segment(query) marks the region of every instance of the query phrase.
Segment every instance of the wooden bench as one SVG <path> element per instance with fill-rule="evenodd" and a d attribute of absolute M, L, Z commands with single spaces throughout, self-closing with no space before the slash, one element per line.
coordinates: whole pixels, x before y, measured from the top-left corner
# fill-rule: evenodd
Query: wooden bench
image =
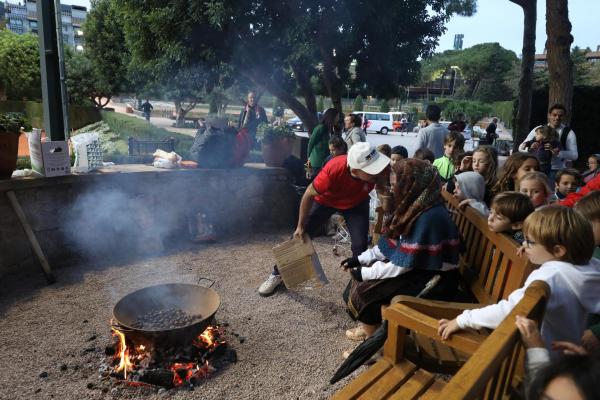
<path fill-rule="evenodd" d="M 387 350 L 389 360 L 401 360 L 398 355 L 404 352 L 403 347 L 397 347 L 390 353 L 389 343 L 397 342 L 400 327 L 410 329 L 413 343 L 409 348 L 418 347 L 419 351 L 405 354 L 413 361 L 403 360 L 404 364 L 408 362 L 443 372 L 454 372 L 463 365 L 487 338 L 488 332 L 484 330 L 477 332 L 464 332 L 457 336 L 454 342 L 460 342 L 460 345 L 452 345 L 451 341 L 442 343 L 437 334 L 437 321 L 442 318 L 453 319 L 465 309 L 476 308 L 495 303 L 506 298 L 513 291 L 521 287 L 534 267 L 525 258 L 517 255 L 518 243 L 506 235 L 489 231 L 486 218 L 470 207 L 459 209 L 457 200 L 449 193 L 444 191 L 443 196 L 447 207 L 465 243 L 466 250 L 459 259 L 459 268 L 463 281 L 463 289 L 472 296 L 472 303 L 458 303 L 434 301 L 405 296 L 396 296 L 392 301 L 393 307 L 382 310 L 384 319 L 388 320 L 388 339 L 384 348 L 384 354 Z M 362 387 L 369 379 L 369 371 L 357 378 L 349 387 Z M 431 328 L 435 334 L 429 334 Z M 386 379 L 392 379 L 390 374 Z M 398 320 L 400 313 L 402 317 Z"/>
<path fill-rule="evenodd" d="M 437 338 L 437 319 L 420 315 L 406 305 L 399 303 L 389 306 L 384 313 L 384 318 L 389 321 L 389 335 L 384 347 L 383 358 L 333 396 L 333 400 L 360 399 L 388 399 L 392 400 L 429 399 L 496 399 L 514 397 L 517 393 L 514 377 L 522 363 L 523 348 L 515 321 L 516 315 L 523 315 L 535 320 L 541 321 L 549 291 L 548 285 L 541 281 L 535 281 L 527 289 L 524 297 L 503 321 L 481 344 L 472 338 L 469 332 L 458 332 L 445 343 L 460 351 L 472 353 L 471 357 L 448 382 L 423 369 L 403 357 L 404 341 L 407 335 L 407 329 L 416 330 L 433 339 Z"/>

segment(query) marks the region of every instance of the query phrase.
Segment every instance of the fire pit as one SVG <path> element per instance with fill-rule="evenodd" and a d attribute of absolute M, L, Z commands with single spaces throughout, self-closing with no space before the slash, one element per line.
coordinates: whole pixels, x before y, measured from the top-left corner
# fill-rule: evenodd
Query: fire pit
<path fill-rule="evenodd" d="M 106 348 L 107 362 L 102 375 L 112 377 L 131 386 L 155 385 L 168 388 L 196 384 L 216 370 L 216 364 L 222 364 L 223 359 L 227 361 L 235 361 L 235 352 L 227 347 L 223 328 L 212 324 L 220 302 L 218 294 L 209 287 L 187 284 L 166 284 L 144 288 L 127 295 L 116 304 L 113 311 L 112 331 L 115 342 Z"/>

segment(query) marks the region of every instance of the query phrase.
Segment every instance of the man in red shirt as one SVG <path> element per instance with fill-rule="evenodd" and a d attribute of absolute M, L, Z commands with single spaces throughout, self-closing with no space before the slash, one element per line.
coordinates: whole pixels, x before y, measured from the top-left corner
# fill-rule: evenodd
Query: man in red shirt
<path fill-rule="evenodd" d="M 301 238 L 305 232 L 312 238 L 315 233 L 333 213 L 339 212 L 343 215 L 351 237 L 353 256 L 357 256 L 367 249 L 368 245 L 369 209 L 369 194 L 377 183 L 387 184 L 390 159 L 377 151 L 374 146 L 367 142 L 358 142 L 351 147 L 347 155 L 341 155 L 333 158 L 325 165 L 313 181 L 307 188 L 300 203 L 298 223 L 293 236 Z M 263 296 L 272 295 L 282 280 L 275 266 L 272 275 L 259 287 L 259 294 Z"/>

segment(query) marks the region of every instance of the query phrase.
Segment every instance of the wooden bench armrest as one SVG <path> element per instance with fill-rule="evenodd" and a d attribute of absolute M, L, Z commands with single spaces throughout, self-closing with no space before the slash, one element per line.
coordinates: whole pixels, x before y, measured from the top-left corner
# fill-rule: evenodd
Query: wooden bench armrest
<path fill-rule="evenodd" d="M 438 319 L 432 317 L 424 313 L 418 311 L 402 303 L 395 303 L 386 308 L 383 314 L 383 318 L 389 321 L 390 327 L 395 326 L 405 328 L 428 337 L 434 340 L 441 341 L 438 331 Z M 443 343 L 460 351 L 470 354 L 474 353 L 487 336 L 479 334 L 470 330 L 465 330 L 453 334 L 451 338 Z"/>
<path fill-rule="evenodd" d="M 402 295 L 394 296 L 389 304 L 394 304 L 398 303 L 403 304 L 417 311 L 437 319 L 454 319 L 465 310 L 472 309 L 481 308 L 483 304 L 477 303 L 465 303 L 440 301 L 424 299 L 411 296 Z"/>

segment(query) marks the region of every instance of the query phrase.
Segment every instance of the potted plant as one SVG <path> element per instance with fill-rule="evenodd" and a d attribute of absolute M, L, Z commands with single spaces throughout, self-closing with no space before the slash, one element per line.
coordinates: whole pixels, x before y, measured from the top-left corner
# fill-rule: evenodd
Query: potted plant
<path fill-rule="evenodd" d="M 24 113 L 8 112 L 6 113 L 0 113 L 0 179 L 5 179 L 10 178 L 16 167 L 18 151 L 19 136 L 22 130 L 30 130 L 31 128 Z"/>
<path fill-rule="evenodd" d="M 263 159 L 267 166 L 277 167 L 281 167 L 285 159 L 291 154 L 295 137 L 293 130 L 288 126 L 284 124 L 280 125 L 270 125 L 262 122 L 257 128 L 256 140 L 261 142 L 262 147 Z"/>

